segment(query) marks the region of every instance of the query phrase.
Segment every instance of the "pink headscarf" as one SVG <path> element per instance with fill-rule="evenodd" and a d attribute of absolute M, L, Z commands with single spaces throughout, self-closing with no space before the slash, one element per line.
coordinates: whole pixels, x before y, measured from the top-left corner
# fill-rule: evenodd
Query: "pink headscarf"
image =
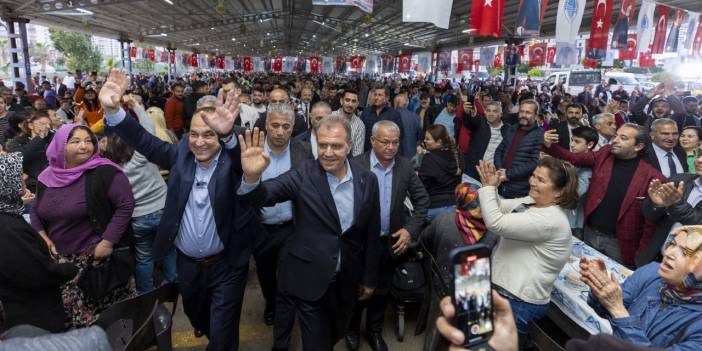
<path fill-rule="evenodd" d="M 99 156 L 99 150 L 98 145 L 94 145 L 94 152 L 90 159 L 83 163 L 75 167 L 67 169 L 65 167 L 65 150 L 68 138 L 72 130 L 79 125 L 74 124 L 65 124 L 59 128 L 48 147 L 46 153 L 49 166 L 38 175 L 38 180 L 48 187 L 55 188 L 65 187 L 73 183 L 82 176 L 84 172 L 98 167 L 102 165 L 107 165 L 112 166 L 121 171 L 123 170 L 120 166 L 105 158 Z"/>

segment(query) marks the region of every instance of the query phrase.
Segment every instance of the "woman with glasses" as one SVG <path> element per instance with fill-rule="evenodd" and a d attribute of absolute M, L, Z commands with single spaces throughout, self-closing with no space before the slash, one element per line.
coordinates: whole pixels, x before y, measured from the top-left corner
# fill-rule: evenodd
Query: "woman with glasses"
<path fill-rule="evenodd" d="M 128 230 L 134 206 L 134 199 L 129 181 L 120 166 L 98 155 L 97 138 L 88 127 L 74 124 L 65 124 L 57 131 L 45 153 L 50 165 L 39 174 L 36 201 L 31 210 L 31 224 L 46 243 L 50 252 L 61 262 L 69 262 L 78 266 L 79 272 L 76 278 L 62 286 L 63 303 L 70 320 L 70 326 L 78 328 L 95 323 L 99 313 L 113 303 L 130 296 L 133 291 L 128 282 L 104 296 L 96 299 L 89 297 L 77 285 L 89 264 L 101 262 L 112 255 L 113 250 Z"/>
<path fill-rule="evenodd" d="M 614 336 L 640 346 L 662 348 L 669 350 L 702 350 L 702 250 L 702 225 L 680 227 L 673 231 L 663 248 L 663 259 L 661 263 L 653 262 L 637 269 L 621 286 L 614 275 L 610 274 L 595 262 L 582 259 L 580 265 L 582 280 L 591 290 L 588 302 L 603 318 L 607 318 L 611 324 Z"/>
<path fill-rule="evenodd" d="M 426 153 L 423 155 L 418 172 L 420 178 L 430 197 L 430 206 L 428 210 L 426 218 L 430 221 L 439 214 L 446 212 L 451 212 L 455 211 L 455 205 L 454 190 L 461 180 L 461 169 L 459 161 L 457 145 L 453 139 L 449 134 L 445 126 L 437 124 L 428 127 L 424 138 L 424 148 Z"/>

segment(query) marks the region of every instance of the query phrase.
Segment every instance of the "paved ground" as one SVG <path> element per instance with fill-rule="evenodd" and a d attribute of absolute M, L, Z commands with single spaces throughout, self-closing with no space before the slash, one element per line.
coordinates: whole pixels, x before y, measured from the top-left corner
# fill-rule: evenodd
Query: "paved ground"
<path fill-rule="evenodd" d="M 246 289 L 240 327 L 240 351 L 257 351 L 270 350 L 272 346 L 272 327 L 266 326 L 263 322 L 263 299 L 255 272 L 255 268 L 252 264 Z M 407 331 L 403 342 L 398 342 L 395 336 L 394 314 L 388 310 L 384 331 L 384 336 L 390 350 L 413 351 L 418 351 L 422 349 L 423 335 L 413 336 L 416 318 L 416 308 L 412 308 L 407 319 Z M 182 309 L 180 302 L 175 317 L 173 333 L 173 345 L 175 350 L 184 351 L 197 351 L 204 350 L 207 343 L 206 337 L 195 338 L 191 327 Z M 302 349 L 297 325 L 293 333 L 291 351 Z M 346 350 L 343 341 L 336 345 L 335 350 Z M 361 350 L 371 350 L 364 340 Z"/>

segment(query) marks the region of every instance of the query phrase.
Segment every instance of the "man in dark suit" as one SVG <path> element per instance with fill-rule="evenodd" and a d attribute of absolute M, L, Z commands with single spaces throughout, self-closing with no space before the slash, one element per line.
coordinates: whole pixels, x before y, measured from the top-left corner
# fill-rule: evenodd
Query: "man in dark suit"
<path fill-rule="evenodd" d="M 660 118 L 654 120 L 651 124 L 649 133 L 650 143 L 648 144 L 645 156 L 645 160 L 667 177 L 682 173 L 688 172 L 687 154 L 678 144 L 679 135 L 676 122 L 668 118 Z"/>
<path fill-rule="evenodd" d="M 208 350 L 238 350 L 239 322 L 250 255 L 261 229 L 253 208 L 234 194 L 241 177 L 239 141 L 232 134 L 233 125 L 239 111 L 238 100 L 234 91 L 230 92 L 225 105 L 222 91 L 218 97 L 216 109 L 210 107 L 197 110 L 193 117 L 189 134 L 182 142 L 176 145 L 164 142 L 146 131 L 133 118 L 125 118 L 125 113 L 120 106 L 120 99 L 127 87 L 128 80 L 124 73 L 114 70 L 101 90 L 99 98 L 105 112 L 106 123 L 128 144 L 152 162 L 170 171 L 166 204 L 153 246 L 153 257 L 159 261 L 175 246 L 179 252 L 177 260 L 178 284 L 185 312 L 194 328 L 204 333 L 209 339 Z"/>
<path fill-rule="evenodd" d="M 362 312 L 367 306 L 366 323 L 367 339 L 373 351 L 389 349 L 382 337 L 382 328 L 388 300 L 389 289 L 396 263 L 395 259 L 404 253 L 412 239 L 418 239 L 429 205 L 429 197 L 411 162 L 406 158 L 398 154 L 401 137 L 399 127 L 392 121 L 380 121 L 374 125 L 371 138 L 372 150 L 356 157 L 353 161 L 375 174 L 379 184 L 381 223 L 379 235 L 382 243 L 381 264 L 379 284 L 371 298 L 366 302 L 358 302 L 354 308 L 354 314 L 345 341 L 349 350 L 358 350 L 360 342 L 359 332 Z M 412 216 L 408 216 L 404 201 L 407 196 L 410 200 L 413 208 Z"/>
<path fill-rule="evenodd" d="M 681 101 L 676 95 L 672 93 L 672 82 L 661 83 L 647 94 L 638 99 L 631 109 L 632 118 L 637 123 L 645 128 L 647 134 L 653 121 L 660 118 L 669 118 L 675 121 L 678 127 L 678 131 L 682 131 L 686 126 L 697 126 L 697 122 L 693 117 L 688 115 Z M 643 111 L 648 104 L 650 113 Z"/>
<path fill-rule="evenodd" d="M 327 116 L 316 125 L 316 131 L 319 154 L 318 160 L 306 160 L 284 174 L 261 183 L 261 176 L 269 163 L 269 156 L 264 153 L 264 136 L 255 129 L 253 138 L 247 130 L 246 137 L 240 136 L 242 166 L 244 177 L 237 193 L 254 206 L 270 206 L 281 202 L 292 201 L 296 227 L 281 253 L 278 278 L 278 295 L 289 300 L 296 306 L 301 328 L 304 350 L 330 350 L 346 331 L 354 302 L 369 299 L 378 283 L 379 264 L 381 255 L 379 190 L 375 174 L 347 160 L 352 147 L 350 125 L 344 117 Z"/>
<path fill-rule="evenodd" d="M 485 116 L 477 113 L 475 108 L 468 101 L 464 105 L 464 112 L 462 118 L 462 124 L 468 128 L 471 132 L 471 138 L 464 168 L 464 173 L 478 180 L 479 178 L 476 168 L 480 160 L 494 160 L 495 151 L 508 131 L 514 128 L 502 120 L 502 110 L 501 103 L 497 101 L 491 101 L 484 105 Z"/>
<path fill-rule="evenodd" d="M 697 225 L 702 223 L 702 156 L 695 159 L 695 174 L 683 173 L 672 176 L 667 183 L 655 180 L 649 185 L 648 196 L 643 203 L 642 212 L 645 217 L 657 223 L 653 234 L 646 247 L 642 249 L 635 259 L 636 266 L 640 267 L 654 261 L 661 261 L 661 249 L 672 230 L 682 225 Z M 698 155 L 702 155 L 702 150 L 698 150 Z"/>
<path fill-rule="evenodd" d="M 261 222 L 265 231 L 258 240 L 254 253 L 258 277 L 265 302 L 264 323 L 268 325 L 273 325 L 276 308 L 276 276 L 279 251 L 293 231 L 293 218 L 292 205 L 289 201 L 270 207 L 265 207 L 260 210 Z M 270 157 L 271 163 L 262 174 L 262 180 L 274 178 L 287 171 L 303 160 L 313 158 L 309 145 L 291 138 L 292 131 L 295 115 L 291 107 L 287 104 L 270 104 L 267 111 L 266 128 L 267 133 L 264 148 Z"/>
<path fill-rule="evenodd" d="M 583 125 L 583 117 L 587 116 L 586 110 L 582 104 L 576 103 L 572 103 L 566 107 L 566 123 L 557 123 L 556 128 L 559 138 L 558 145 L 569 150 L 572 139 L 572 130 Z"/>

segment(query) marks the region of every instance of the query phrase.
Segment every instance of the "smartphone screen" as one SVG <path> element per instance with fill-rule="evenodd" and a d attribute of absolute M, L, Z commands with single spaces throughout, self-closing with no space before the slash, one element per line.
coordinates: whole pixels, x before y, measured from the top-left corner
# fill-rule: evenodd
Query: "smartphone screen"
<path fill-rule="evenodd" d="M 475 245 L 469 247 L 457 249 L 452 258 L 454 285 L 453 300 L 456 313 L 454 319 L 454 325 L 465 333 L 465 347 L 487 342 L 493 331 L 492 306 L 490 250 L 483 245 Z"/>

